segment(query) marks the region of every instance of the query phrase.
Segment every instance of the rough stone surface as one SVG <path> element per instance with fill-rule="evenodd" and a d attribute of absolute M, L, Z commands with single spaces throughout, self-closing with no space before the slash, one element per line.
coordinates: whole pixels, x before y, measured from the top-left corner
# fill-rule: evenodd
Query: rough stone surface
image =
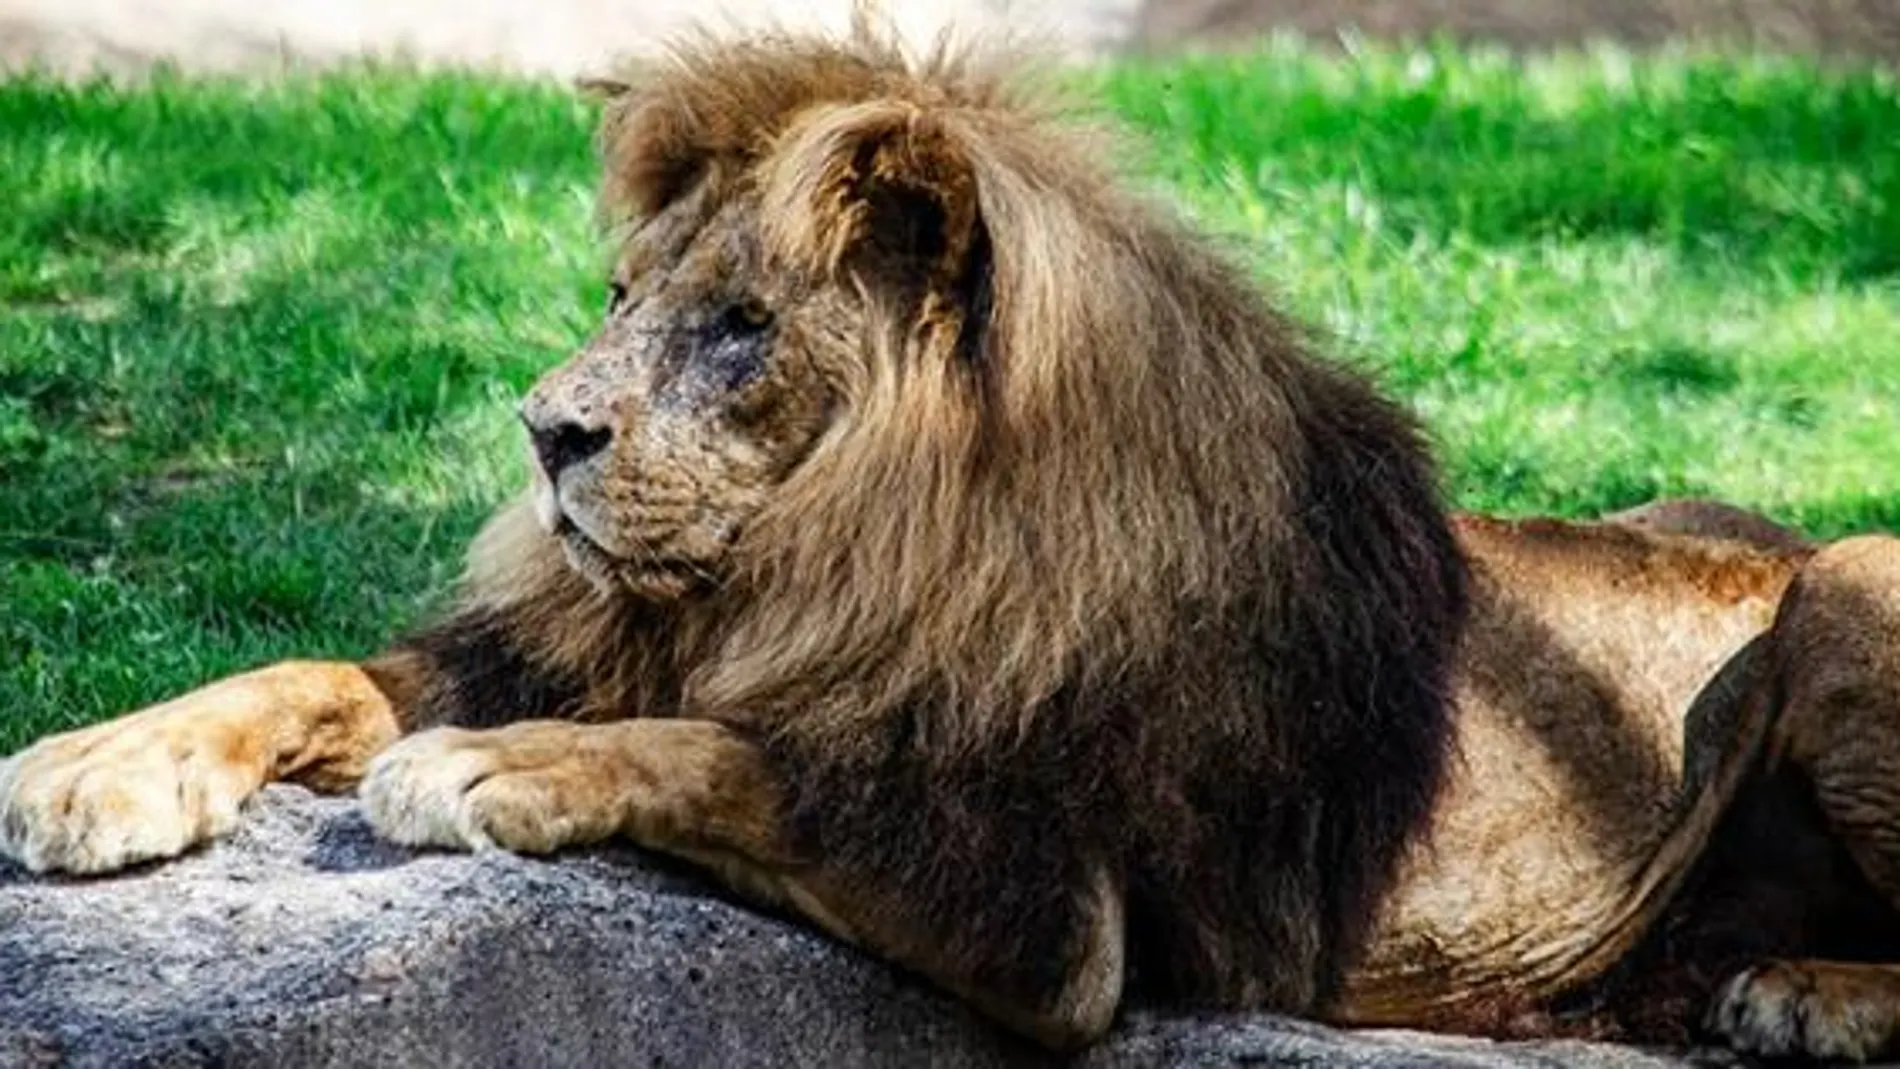
<path fill-rule="evenodd" d="M 183 860 L 117 878 L 85 881 L 35 879 L 0 862 L 0 1066 L 574 1066 L 1028 1066 L 1048 1061 L 909 977 L 785 920 L 758 914 L 717 895 L 684 869 L 635 851 L 615 849 L 548 862 L 498 855 L 412 854 L 376 840 L 352 802 L 274 786 L 257 801 L 236 836 Z M 1077 1064 L 1095 1069 L 1156 1065 L 1347 1066 L 1578 1066 L 1625 1069 L 1708 1062 L 1577 1043 L 1510 1045 L 1396 1032 L 1347 1033 L 1265 1016 L 1165 1020 L 1138 1013 Z"/>

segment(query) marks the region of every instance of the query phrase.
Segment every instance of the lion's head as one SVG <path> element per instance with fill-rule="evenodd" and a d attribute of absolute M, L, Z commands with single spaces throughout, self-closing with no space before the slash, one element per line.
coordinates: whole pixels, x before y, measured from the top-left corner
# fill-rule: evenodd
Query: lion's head
<path fill-rule="evenodd" d="M 1026 843 L 1053 842 L 1123 874 L 1131 891 L 1131 939 L 1152 977 L 1184 993 L 1297 1008 L 1323 993 L 1435 789 L 1446 742 L 1445 687 L 1463 608 L 1463 567 L 1412 422 L 1353 375 L 1318 362 L 1240 270 L 1113 174 L 1114 145 L 1019 87 L 1008 54 L 940 52 L 914 60 L 863 32 L 846 41 L 771 36 L 690 43 L 609 90 L 602 133 L 607 203 L 621 235 L 603 327 L 575 358 L 543 379 L 521 406 L 538 454 L 534 507 L 506 511 L 475 546 L 470 610 L 453 626 L 501 636 L 526 659 L 488 658 L 509 670 L 494 716 L 552 704 L 581 715 L 715 717 L 767 740 L 800 788 L 786 819 L 839 863 L 895 884 L 986 954 L 1009 944 L 1059 873 Z"/>
<path fill-rule="evenodd" d="M 896 76 L 886 56 L 865 54 L 859 67 L 844 67 L 761 45 L 751 55 L 723 56 L 717 72 L 700 68 L 690 53 L 638 82 L 608 88 L 608 205 L 625 227 L 611 279 L 604 325 L 584 350 L 538 383 L 520 409 L 534 447 L 535 509 L 577 570 L 599 583 L 658 600 L 690 595 L 759 556 L 754 521 L 777 506 L 807 523 L 814 504 L 792 505 L 789 498 L 862 462 L 861 450 L 882 447 L 885 432 L 854 436 L 853 430 L 890 417 L 942 420 L 915 395 L 924 379 L 972 404 L 999 353 L 983 342 L 992 261 L 988 219 L 979 217 L 978 167 L 986 161 L 987 117 L 923 79 Z M 827 475 L 797 478 L 814 453 Z M 885 410 L 893 403 L 914 407 L 906 416 Z"/>
<path fill-rule="evenodd" d="M 574 569 L 601 589 L 648 604 L 713 604 L 722 621 L 721 670 L 701 673 L 711 689 L 756 692 L 765 679 L 821 682 L 836 665 L 877 665 L 991 705 L 1021 706 L 1068 684 L 1077 669 L 1118 673 L 1168 640 L 1183 606 L 1202 612 L 1257 584 L 1269 547 L 1288 536 L 1286 496 L 1302 458 L 1283 450 L 1295 412 L 1289 389 L 1329 388 L 1304 367 L 1285 326 L 1257 301 L 1239 274 L 1114 180 L 1100 130 L 1063 122 L 1015 77 L 1005 55 L 943 53 L 912 62 L 874 34 L 843 42 L 771 37 L 689 43 L 610 89 L 604 119 L 605 201 L 621 233 L 604 324 L 591 343 L 536 385 L 521 408 L 536 452 L 534 508 Z M 1180 289 L 1203 293 L 1203 307 L 1181 307 Z"/>
<path fill-rule="evenodd" d="M 540 381 L 521 406 L 535 455 L 533 500 L 540 522 L 559 539 L 572 566 L 595 582 L 650 598 L 680 597 L 724 573 L 741 535 L 842 413 L 839 401 L 855 356 L 847 341 L 864 319 L 860 303 L 814 287 L 794 288 L 761 263 L 759 196 L 717 189 L 710 180 L 645 217 L 626 240 L 614 272 L 605 324 L 584 350 Z"/>

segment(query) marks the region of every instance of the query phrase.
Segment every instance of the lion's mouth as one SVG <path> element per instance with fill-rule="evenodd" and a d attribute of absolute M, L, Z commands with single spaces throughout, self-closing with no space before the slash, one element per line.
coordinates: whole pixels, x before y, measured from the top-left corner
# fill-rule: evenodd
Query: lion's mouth
<path fill-rule="evenodd" d="M 561 541 L 563 548 L 574 567 L 591 578 L 597 575 L 610 575 L 621 563 L 619 559 L 608 553 L 579 527 L 568 515 L 560 513 L 552 526 L 552 533 Z"/>
<path fill-rule="evenodd" d="M 608 552 L 563 512 L 554 522 L 553 533 L 560 540 L 570 566 L 597 586 L 627 589 L 651 597 L 678 597 L 706 579 L 704 570 L 689 562 L 656 556 L 623 557 Z"/>

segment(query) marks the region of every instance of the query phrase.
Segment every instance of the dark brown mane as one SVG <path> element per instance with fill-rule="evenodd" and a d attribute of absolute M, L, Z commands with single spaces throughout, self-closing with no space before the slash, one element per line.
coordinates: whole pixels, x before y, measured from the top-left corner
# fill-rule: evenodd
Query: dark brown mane
<path fill-rule="evenodd" d="M 768 264 L 809 286 L 854 286 L 878 311 L 842 420 L 739 539 L 734 573 L 717 591 L 662 609 L 605 598 L 572 574 L 519 508 L 501 516 L 477 545 L 466 607 L 444 629 L 491 628 L 508 698 L 588 717 L 685 714 L 722 720 L 765 742 L 798 790 L 788 815 L 803 845 L 927 908 L 909 921 L 1003 990 L 1029 990 L 1073 948 L 1019 943 L 1090 870 L 1109 870 L 1126 886 L 1135 974 L 1158 996 L 1304 1010 L 1325 999 L 1436 790 L 1447 743 L 1446 682 L 1464 606 L 1464 572 L 1412 422 L 1350 374 L 1317 363 L 1241 272 L 1158 208 L 1125 191 L 1080 135 L 1014 86 L 985 52 L 939 52 L 912 64 L 892 44 L 862 33 L 843 44 L 791 36 L 690 44 L 638 74 L 609 102 L 602 132 L 606 204 L 637 220 L 715 174 L 762 197 Z M 851 250 L 913 225 L 939 234 L 915 288 L 885 291 Z M 483 723 L 500 715 L 475 691 L 440 697 L 443 718 Z M 915 207 L 879 218 L 846 192 L 875 181 L 901 186 L 884 203 Z"/>

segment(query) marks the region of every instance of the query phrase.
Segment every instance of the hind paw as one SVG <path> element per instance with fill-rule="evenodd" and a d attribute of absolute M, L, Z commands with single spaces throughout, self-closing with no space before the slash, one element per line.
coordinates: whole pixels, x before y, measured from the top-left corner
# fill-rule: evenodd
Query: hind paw
<path fill-rule="evenodd" d="M 1704 1025 L 1738 1051 L 1774 1057 L 1793 1056 L 1864 1061 L 1891 1051 L 1900 1017 L 1900 966 L 1777 961 L 1751 967 L 1731 978 L 1716 994 Z"/>

